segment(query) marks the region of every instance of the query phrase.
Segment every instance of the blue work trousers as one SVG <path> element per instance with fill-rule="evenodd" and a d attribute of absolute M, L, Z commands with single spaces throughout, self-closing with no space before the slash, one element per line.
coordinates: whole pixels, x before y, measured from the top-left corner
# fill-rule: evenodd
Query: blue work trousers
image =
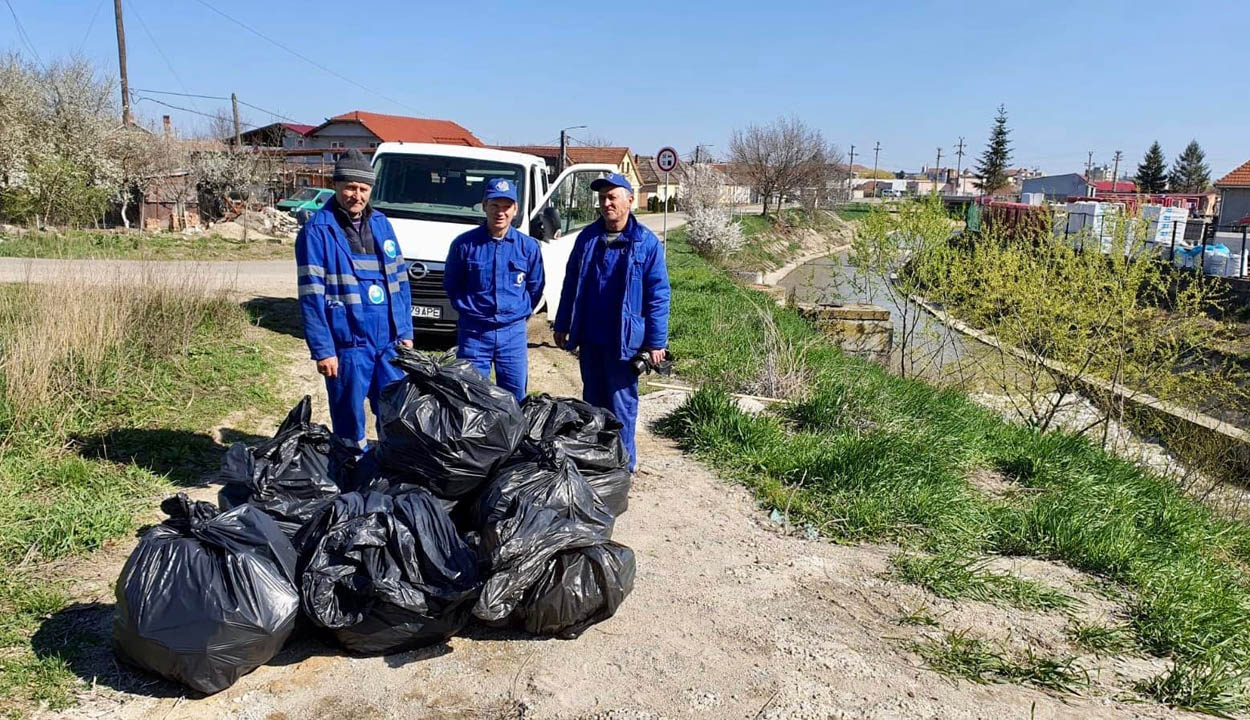
<path fill-rule="evenodd" d="M 493 324 L 477 323 L 462 316 L 459 322 L 457 336 L 457 357 L 466 360 L 489 379 L 492 363 L 495 370 L 495 382 L 501 388 L 511 393 L 520 402 L 526 396 L 528 367 L 527 356 L 528 352 L 526 320 L 522 319 L 498 327 Z"/>
<path fill-rule="evenodd" d="M 584 342 L 579 349 L 579 360 L 583 389 L 583 400 L 592 405 L 611 410 L 624 427 L 621 431 L 622 440 L 630 455 L 630 472 L 635 471 L 637 463 L 637 455 L 635 443 L 635 431 L 638 409 L 638 377 L 633 371 L 629 361 L 620 359 L 620 351 L 617 347 Z"/>
<path fill-rule="evenodd" d="M 406 376 L 404 372 L 389 362 L 396 354 L 396 338 L 391 329 L 388 303 L 372 304 L 366 299 L 363 306 L 367 338 L 356 346 L 337 349 L 338 377 L 325 379 L 334 434 L 364 447 L 366 437 L 364 403 L 367 399 L 376 419 L 380 394 L 383 387 Z"/>

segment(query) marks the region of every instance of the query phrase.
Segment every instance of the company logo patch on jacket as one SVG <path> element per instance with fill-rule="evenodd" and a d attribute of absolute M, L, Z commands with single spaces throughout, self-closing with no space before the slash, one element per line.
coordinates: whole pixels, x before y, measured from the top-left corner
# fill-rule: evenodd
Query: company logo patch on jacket
<path fill-rule="evenodd" d="M 526 272 L 518 272 L 515 279 L 515 283 L 514 283 L 516 287 L 522 287 L 524 284 L 526 276 Z"/>
<path fill-rule="evenodd" d="M 371 285 L 368 291 L 368 298 L 371 303 L 377 305 L 385 302 L 385 292 L 380 285 Z"/>
<path fill-rule="evenodd" d="M 397 257 L 398 253 L 398 249 L 396 241 L 392 239 L 387 239 L 383 245 L 383 250 L 387 257 L 393 259 Z"/>

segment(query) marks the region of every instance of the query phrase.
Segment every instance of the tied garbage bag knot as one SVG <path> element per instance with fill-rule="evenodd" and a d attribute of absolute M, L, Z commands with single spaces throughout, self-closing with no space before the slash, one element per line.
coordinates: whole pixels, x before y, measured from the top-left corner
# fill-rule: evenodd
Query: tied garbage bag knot
<path fill-rule="evenodd" d="M 295 586 L 296 555 L 292 544 L 269 516 L 248 504 L 220 514 L 211 503 L 191 501 L 184 493 L 161 503 L 169 519 L 145 532 L 126 563 L 116 585 L 116 612 L 111 645 L 122 660 L 209 695 L 229 687 L 240 677 L 273 658 L 293 632 L 299 612 L 299 596 Z"/>
<path fill-rule="evenodd" d="M 474 527 L 480 530 L 505 518 L 517 502 L 535 505 L 556 512 L 560 517 L 580 522 L 596 529 L 606 537 L 610 537 L 614 523 L 613 515 L 558 443 L 549 439 L 538 443 L 531 458 L 514 462 L 504 467 L 482 492 L 474 509 Z"/>

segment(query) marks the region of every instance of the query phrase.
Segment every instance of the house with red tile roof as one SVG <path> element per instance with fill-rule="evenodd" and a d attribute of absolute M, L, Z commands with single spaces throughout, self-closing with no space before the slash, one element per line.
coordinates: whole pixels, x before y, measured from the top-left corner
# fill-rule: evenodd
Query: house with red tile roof
<path fill-rule="evenodd" d="M 431 143 L 483 147 L 483 143 L 467 129 L 457 123 L 446 120 L 410 117 L 358 111 L 353 111 L 330 118 L 307 133 L 304 148 L 312 149 L 344 150 L 350 148 L 356 148 L 368 154 L 382 142 Z"/>
<path fill-rule="evenodd" d="M 566 146 L 567 165 L 586 163 L 615 165 L 618 172 L 627 178 L 635 190 L 635 208 L 639 200 L 639 193 L 643 183 L 633 155 L 628 147 L 606 146 Z M 553 180 L 558 175 L 557 170 L 560 166 L 559 160 L 560 146 L 526 145 L 518 146 L 493 146 L 497 149 L 534 155 L 544 159 L 547 165 L 549 177 Z"/>
<path fill-rule="evenodd" d="M 1213 184 L 1220 194 L 1220 206 L 1218 224 L 1223 225 L 1235 224 L 1250 214 L 1250 161 L 1247 161 L 1218 180 Z"/>

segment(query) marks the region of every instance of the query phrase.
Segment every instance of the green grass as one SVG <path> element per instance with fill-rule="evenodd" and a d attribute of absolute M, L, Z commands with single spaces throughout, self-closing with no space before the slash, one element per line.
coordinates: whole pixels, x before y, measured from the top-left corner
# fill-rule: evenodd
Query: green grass
<path fill-rule="evenodd" d="M 39 402 L 0 392 L 0 717 L 19 716 L 40 702 L 54 709 L 71 704 L 76 678 L 68 665 L 75 648 L 35 652 L 30 639 L 42 623 L 71 602 L 58 579 L 42 568 L 45 562 L 95 551 L 108 541 L 134 532 L 139 517 L 151 515 L 158 499 L 182 483 L 193 482 L 219 462 L 220 449 L 205 431 L 232 410 L 244 407 L 276 412 L 278 399 L 270 390 L 277 378 L 276 353 L 243 337 L 251 320 L 242 309 L 223 297 L 173 299 L 157 294 L 138 299 L 131 323 L 90 366 L 77 354 L 50 355 L 57 391 Z M 37 300 L 39 289 L 25 286 L 0 287 L 0 360 L 32 340 L 32 333 L 43 327 L 34 316 L 49 308 Z M 12 380 L 9 368 L 0 362 L 0 391 Z M 189 326 L 180 325 L 182 317 L 199 318 Z M 190 313 L 181 317 L 169 302 Z M 85 294 L 81 303 L 96 299 Z"/>
<path fill-rule="evenodd" d="M 1123 626 L 1110 626 L 1088 623 L 1075 619 L 1069 623 L 1066 632 L 1069 639 L 1077 646 L 1101 656 L 1121 655 L 1134 651 L 1136 647 L 1135 638 L 1131 627 Z"/>
<path fill-rule="evenodd" d="M 1074 598 L 1037 581 L 1019 578 L 1012 575 L 992 572 L 987 569 L 985 560 L 970 559 L 948 554 L 941 554 L 927 557 L 911 553 L 900 553 L 890 558 L 896 575 L 904 581 L 920 585 L 941 597 L 954 600 L 969 599 L 1031 610 L 1058 610 L 1070 608 L 1075 602 Z"/>
<path fill-rule="evenodd" d="M 871 205 L 864 203 L 853 203 L 838 207 L 835 211 L 840 218 L 846 221 L 853 221 L 862 219 L 867 216 L 871 209 Z"/>
<path fill-rule="evenodd" d="M 1142 694 L 1170 706 L 1226 717 L 1245 709 L 1248 703 L 1244 686 L 1246 675 L 1245 670 L 1217 657 L 1204 661 L 1184 660 L 1175 662 L 1165 673 L 1136 683 L 1135 689 Z"/>
<path fill-rule="evenodd" d="M 253 239 L 246 242 L 208 233 L 185 235 L 178 233 L 150 233 L 84 230 L 60 232 L 26 232 L 19 235 L 0 235 L 0 257 L 60 258 L 67 259 L 216 260 L 294 259 L 293 245 Z"/>
<path fill-rule="evenodd" d="M 1084 438 L 1060 432 L 1043 433 L 1007 422 L 956 391 L 893 376 L 878 366 L 841 354 L 790 310 L 732 283 L 718 270 L 682 248 L 679 236 L 670 249 L 670 274 L 674 290 L 670 346 L 681 359 L 680 373 L 704 387 L 658 427 L 722 474 L 749 487 L 766 507 L 786 510 L 796 524 L 810 524 L 837 542 L 890 541 L 909 549 L 968 559 L 989 554 L 1031 556 L 1064 563 L 1123 589 L 1134 644 L 1155 655 L 1172 657 L 1182 664 L 1217 657 L 1238 673 L 1250 669 L 1250 579 L 1243 568 L 1250 557 L 1250 526 L 1217 515 L 1166 480 L 1107 453 Z M 762 416 L 741 412 L 726 393 L 746 387 L 761 371 L 767 338 L 758 313 L 771 313 L 781 334 L 791 343 L 811 343 L 803 361 L 812 380 L 805 395 Z M 983 494 L 967 480 L 974 472 L 994 470 L 1021 489 L 997 498 Z"/>
<path fill-rule="evenodd" d="M 912 649 L 937 671 L 952 678 L 960 678 L 983 684 L 994 682 L 1022 683 L 1062 692 L 1075 692 L 1088 685 L 1088 674 L 1078 665 L 1074 657 L 1050 657 L 1038 654 L 1031 649 L 1013 658 L 1002 649 L 993 647 L 967 630 L 946 633 L 939 639 L 926 638 L 912 644 Z"/>

